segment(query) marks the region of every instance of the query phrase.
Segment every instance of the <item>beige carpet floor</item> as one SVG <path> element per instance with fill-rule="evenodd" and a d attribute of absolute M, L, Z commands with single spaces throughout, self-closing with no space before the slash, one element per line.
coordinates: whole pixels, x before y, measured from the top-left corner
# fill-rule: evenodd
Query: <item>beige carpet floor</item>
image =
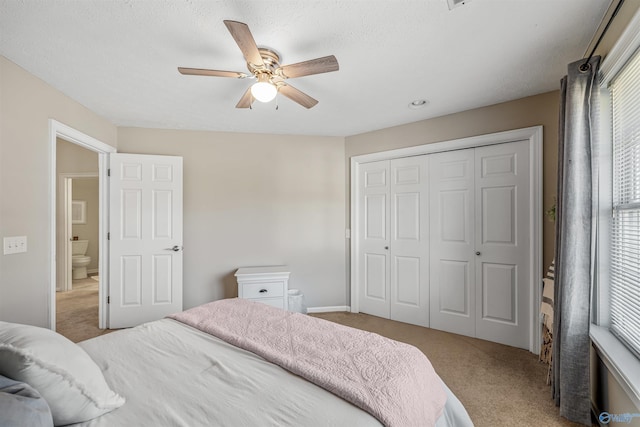
<path fill-rule="evenodd" d="M 537 356 L 527 351 L 490 342 L 380 318 L 364 314 L 340 313 L 314 314 L 314 316 L 378 334 L 416 346 L 429 358 L 438 374 L 462 402 L 477 427 L 554 426 L 579 426 L 560 417 L 551 397 L 550 388 L 546 385 L 547 365 L 540 363 Z"/>
<path fill-rule="evenodd" d="M 98 328 L 98 281 L 89 277 L 86 279 L 73 280 L 72 291 L 60 292 L 56 292 L 56 331 L 74 342 L 77 342 L 111 332 L 110 330 L 102 330 Z"/>

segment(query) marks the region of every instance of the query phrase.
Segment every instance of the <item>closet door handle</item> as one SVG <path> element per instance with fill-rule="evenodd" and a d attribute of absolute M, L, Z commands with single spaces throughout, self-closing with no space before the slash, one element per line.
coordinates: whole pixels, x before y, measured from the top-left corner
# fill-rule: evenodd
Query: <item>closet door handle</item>
<path fill-rule="evenodd" d="M 266 289 L 261 289 L 260 288 L 259 293 L 266 293 L 269 291 Z"/>
<path fill-rule="evenodd" d="M 384 249 L 387 250 L 390 248 L 387 246 L 385 246 Z"/>
<path fill-rule="evenodd" d="M 478 256 L 482 255 L 481 254 L 481 252 L 478 251 L 474 253 L 477 255 Z"/>

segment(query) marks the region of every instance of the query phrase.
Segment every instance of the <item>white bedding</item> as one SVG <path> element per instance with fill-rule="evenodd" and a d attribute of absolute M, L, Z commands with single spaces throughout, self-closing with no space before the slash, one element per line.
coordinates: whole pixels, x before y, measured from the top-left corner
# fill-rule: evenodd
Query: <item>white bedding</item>
<path fill-rule="evenodd" d="M 131 329 L 120 331 L 79 343 L 103 370 L 108 384 L 126 399 L 126 403 L 114 411 L 78 426 L 186 426 L 380 426 L 379 421 L 369 414 L 325 390 L 251 353 L 228 344 L 212 336 L 170 319 L 164 319 Z M 450 426 L 463 427 L 473 425 L 457 398 L 445 387 L 448 394 L 445 412 L 436 425 L 440 427 Z"/>

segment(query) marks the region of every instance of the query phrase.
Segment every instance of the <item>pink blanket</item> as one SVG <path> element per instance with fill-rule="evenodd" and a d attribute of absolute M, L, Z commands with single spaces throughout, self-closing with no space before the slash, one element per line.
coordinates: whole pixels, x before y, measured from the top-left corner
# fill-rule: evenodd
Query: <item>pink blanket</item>
<path fill-rule="evenodd" d="M 213 335 L 233 345 L 252 352 L 329 391 L 370 413 L 387 426 L 432 426 L 441 414 L 446 400 L 446 395 L 438 377 L 426 356 L 415 347 L 374 334 L 298 313 L 293 313 L 243 299 L 227 299 L 210 303 L 173 315 L 169 317 Z"/>

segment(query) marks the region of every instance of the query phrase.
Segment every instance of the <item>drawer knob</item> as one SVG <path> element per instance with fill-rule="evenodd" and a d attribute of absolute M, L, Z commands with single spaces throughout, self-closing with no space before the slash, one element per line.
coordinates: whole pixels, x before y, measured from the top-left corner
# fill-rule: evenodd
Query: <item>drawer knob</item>
<path fill-rule="evenodd" d="M 259 290 L 259 293 L 266 293 L 269 291 L 266 289 L 263 289 Z"/>

